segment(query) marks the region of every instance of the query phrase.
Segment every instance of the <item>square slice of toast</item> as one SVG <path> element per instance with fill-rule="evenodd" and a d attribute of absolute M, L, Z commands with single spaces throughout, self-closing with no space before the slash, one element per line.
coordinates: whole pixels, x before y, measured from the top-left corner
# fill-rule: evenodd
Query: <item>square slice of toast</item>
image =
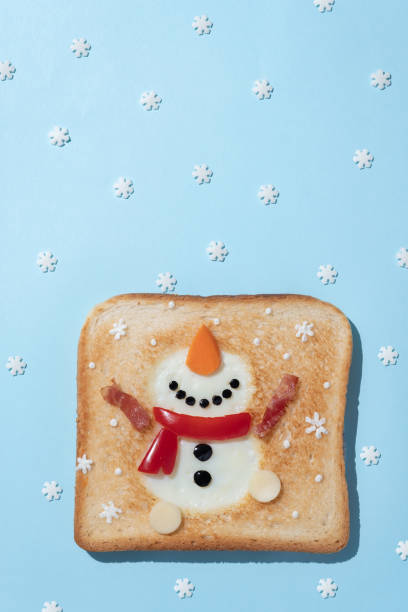
<path fill-rule="evenodd" d="M 302 295 L 174 296 L 151 294 L 119 295 L 95 307 L 88 316 L 79 340 L 78 371 L 77 459 L 75 514 L 75 541 L 87 551 L 141 550 L 276 550 L 330 553 L 345 547 L 349 536 L 348 498 L 343 453 L 343 426 L 352 344 L 351 328 L 346 317 L 333 305 Z M 259 437 L 259 424 L 285 373 L 297 377 L 296 395 L 282 406 L 269 430 Z M 177 429 L 163 429 L 155 407 L 178 421 Z M 235 422 L 230 415 L 246 414 L 249 430 L 231 433 Z M 156 454 L 147 452 L 158 434 L 164 430 L 168 436 Z M 149 472 L 157 461 L 163 462 L 157 473 Z M 105 389 L 116 389 L 121 395 L 109 395 Z M 274 494 L 268 495 L 276 482 L 280 483 Z M 121 403 L 123 397 L 131 398 L 130 404 Z M 204 325 L 207 338 L 199 337 Z M 255 478 L 259 471 L 266 479 Z M 198 429 L 188 429 L 194 421 Z"/>

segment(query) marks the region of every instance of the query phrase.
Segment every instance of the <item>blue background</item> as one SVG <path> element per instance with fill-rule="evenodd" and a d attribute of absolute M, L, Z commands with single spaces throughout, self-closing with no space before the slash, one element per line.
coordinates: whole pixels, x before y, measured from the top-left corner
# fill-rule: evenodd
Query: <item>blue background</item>
<path fill-rule="evenodd" d="M 408 244 L 407 227 L 407 4 L 402 0 L 337 0 L 332 13 L 320 14 L 310 0 L 238 1 L 70 1 L 1 1 L 0 60 L 10 59 L 17 69 L 13 81 L 0 82 L 1 188 L 1 360 L 20 354 L 28 363 L 26 375 L 13 377 L 0 367 L 2 396 L 0 442 L 2 473 L 0 608 L 5 611 L 40 610 L 44 601 L 58 600 L 66 612 L 126 610 L 239 610 L 314 611 L 326 607 L 335 610 L 402 610 L 408 566 L 394 553 L 398 540 L 408 539 L 406 453 L 408 419 L 405 370 L 408 350 L 406 310 L 408 271 L 397 266 L 395 253 Z M 287 292 L 310 294 L 337 304 L 353 322 L 355 345 L 346 427 L 347 469 L 351 497 L 352 537 L 347 550 L 329 557 L 286 553 L 131 553 L 91 556 L 74 545 L 72 527 L 74 497 L 76 344 L 81 326 L 91 306 L 119 292 L 154 292 L 157 273 L 171 271 L 178 280 L 177 291 L 184 294 Z M 230 252 L 224 263 L 210 262 L 204 249 L 211 240 L 224 240 Z M 49 249 L 60 259 L 55 273 L 42 274 L 36 264 L 37 252 Z M 127 200 L 115 198 L 111 186 L 120 175 L 133 178 L 135 193 Z M 401 354 L 397 366 L 384 367 L 376 357 L 380 345 L 394 345 Z M 138 102 L 142 92 L 153 89 L 164 99 L 159 111 L 145 112 Z M 44 480 L 56 480 L 65 488 L 61 500 L 48 503 L 40 493 Z M 72 142 L 60 149 L 49 144 L 48 133 L 56 124 L 69 129 Z M 319 579 L 331 576 L 340 587 L 335 599 L 323 600 L 315 589 Z M 318 265 L 331 263 L 340 272 L 336 285 L 323 286 L 316 276 Z M 180 600 L 172 589 L 177 578 L 186 576 L 197 586 L 192 599 Z M 374 444 L 383 454 L 378 466 L 366 467 L 358 457 L 362 446 Z M 259 185 L 271 183 L 281 191 L 276 205 L 264 206 L 257 197 Z M 381 92 L 370 86 L 370 74 L 379 68 L 392 73 L 392 86 Z M 211 184 L 198 186 L 190 175 L 195 164 L 207 163 L 214 173 Z M 194 16 L 206 13 L 214 24 L 211 35 L 197 36 L 190 25 Z M 275 87 L 271 99 L 259 102 L 251 91 L 254 81 L 265 78 Z M 360 171 L 351 160 L 356 149 L 368 148 L 375 158 L 372 168 Z M 89 57 L 78 59 L 70 52 L 71 39 L 83 36 L 93 45 Z"/>

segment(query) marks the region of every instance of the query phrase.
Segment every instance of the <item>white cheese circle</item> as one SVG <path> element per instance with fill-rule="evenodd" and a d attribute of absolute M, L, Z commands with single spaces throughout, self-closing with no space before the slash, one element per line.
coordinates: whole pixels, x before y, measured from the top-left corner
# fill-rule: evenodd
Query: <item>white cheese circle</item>
<path fill-rule="evenodd" d="M 180 509 L 176 506 L 170 503 L 163 501 L 159 501 L 151 509 L 149 517 L 150 526 L 158 533 L 166 535 L 172 533 L 177 530 L 181 523 L 182 517 Z"/>
<path fill-rule="evenodd" d="M 249 493 L 258 501 L 265 503 L 271 501 L 277 497 L 281 488 L 281 483 L 279 477 L 274 472 L 267 470 L 259 470 L 254 473 L 249 485 Z"/>

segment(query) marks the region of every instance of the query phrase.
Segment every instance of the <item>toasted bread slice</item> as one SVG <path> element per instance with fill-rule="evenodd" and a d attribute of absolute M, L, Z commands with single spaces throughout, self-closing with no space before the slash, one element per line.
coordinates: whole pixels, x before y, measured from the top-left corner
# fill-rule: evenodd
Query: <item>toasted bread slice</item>
<path fill-rule="evenodd" d="M 311 297 L 298 295 L 174 296 L 151 294 L 130 294 L 115 297 L 95 307 L 86 320 L 79 342 L 78 378 L 77 458 L 84 455 L 93 462 L 89 470 L 77 470 L 75 514 L 75 539 L 78 545 L 89 551 L 191 549 L 225 550 L 229 549 L 304 551 L 323 553 L 336 552 L 347 544 L 349 533 L 348 498 L 343 455 L 343 426 L 347 386 L 352 349 L 352 336 L 347 318 L 334 306 Z M 195 485 L 188 464 L 184 476 L 146 476 L 137 469 L 160 426 L 152 418 L 151 424 L 141 432 L 137 430 L 122 411 L 104 400 L 100 391 L 113 380 L 125 392 L 133 396 L 151 416 L 153 407 L 158 405 L 177 412 L 186 412 L 186 402 L 168 389 L 167 371 L 170 377 L 173 355 L 186 353 L 202 323 L 210 329 L 223 355 L 230 356 L 232 372 L 241 372 L 241 397 L 232 389 L 233 399 L 224 398 L 220 407 L 228 411 L 234 397 L 240 397 L 239 409 L 251 413 L 251 430 L 245 441 L 207 442 L 217 450 L 205 464 L 197 460 L 196 470 L 204 469 L 213 475 L 209 487 Z M 261 440 L 253 433 L 285 372 L 299 377 L 297 394 L 277 423 Z M 246 490 L 246 455 L 239 449 L 252 442 L 257 451 L 248 453 L 248 462 L 256 460 L 258 469 L 274 471 L 283 485 L 277 498 L 267 503 L 258 502 Z M 167 535 L 156 532 L 149 519 L 151 510 L 160 498 L 173 503 L 181 509 L 182 521 L 178 529 Z M 196 401 L 191 410 L 209 418 L 217 416 L 217 406 L 211 403 L 211 377 L 203 380 L 203 394 L 207 394 L 211 405 L 208 412 L 199 407 L 200 379 L 195 380 Z M 113 516 L 103 511 L 110 502 L 120 511 Z M 110 331 L 122 319 L 122 335 Z M 223 380 L 228 388 L 230 372 L 227 367 Z M 238 473 L 234 457 L 244 461 Z M 211 497 L 218 486 L 221 494 Z M 166 388 L 158 389 L 160 379 Z"/>

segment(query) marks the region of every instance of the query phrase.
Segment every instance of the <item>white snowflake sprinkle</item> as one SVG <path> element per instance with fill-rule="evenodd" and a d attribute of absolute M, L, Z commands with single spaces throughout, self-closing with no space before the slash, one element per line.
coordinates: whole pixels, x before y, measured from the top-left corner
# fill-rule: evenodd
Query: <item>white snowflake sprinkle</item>
<path fill-rule="evenodd" d="M 95 369 L 95 363 L 93 362 L 89 362 L 88 367 L 91 369 Z"/>
<path fill-rule="evenodd" d="M 119 177 L 113 186 L 115 193 L 116 197 L 122 197 L 127 200 L 134 192 L 133 183 L 132 179 L 128 179 L 124 177 Z"/>
<path fill-rule="evenodd" d="M 27 365 L 25 361 L 19 356 L 9 356 L 7 362 L 4 366 L 9 370 L 10 374 L 14 376 L 19 375 L 24 375 Z"/>
<path fill-rule="evenodd" d="M 312 329 L 314 325 L 313 323 L 308 323 L 307 321 L 303 321 L 302 324 L 297 324 L 296 323 L 295 328 L 297 332 L 295 337 L 301 337 L 301 341 L 303 342 L 307 342 L 309 335 L 310 337 L 314 336 L 314 332 Z"/>
<path fill-rule="evenodd" d="M 400 556 L 401 560 L 405 561 L 408 557 L 408 540 L 404 540 L 406 541 L 399 541 L 396 549 L 396 553 Z"/>
<path fill-rule="evenodd" d="M 90 54 L 89 53 L 91 46 L 87 41 L 87 40 L 83 38 L 78 38 L 80 39 L 73 39 L 72 43 L 70 47 L 71 51 L 74 53 L 77 58 L 86 57 Z"/>
<path fill-rule="evenodd" d="M 285 439 L 283 442 L 283 446 L 285 449 L 289 449 L 291 445 L 289 439 Z"/>
<path fill-rule="evenodd" d="M 204 34 L 210 35 L 213 24 L 205 14 L 201 16 L 196 16 L 193 20 L 192 27 L 200 36 Z"/>
<path fill-rule="evenodd" d="M 326 420 L 324 417 L 320 418 L 319 413 L 315 412 L 313 417 L 305 417 L 305 420 L 310 426 L 306 428 L 305 432 L 308 434 L 315 432 L 315 437 L 319 440 L 322 436 L 322 434 L 328 434 L 328 430 L 324 426 Z"/>
<path fill-rule="evenodd" d="M 113 327 L 109 330 L 109 334 L 114 336 L 115 341 L 116 340 L 120 340 L 119 339 L 126 334 L 127 325 L 124 320 L 124 319 L 120 318 L 118 322 L 113 322 Z"/>
<path fill-rule="evenodd" d="M 270 84 L 269 81 L 264 79 L 265 80 L 256 80 L 252 89 L 252 92 L 256 95 L 259 100 L 262 100 L 271 98 L 271 93 L 273 92 L 273 88 Z"/>
<path fill-rule="evenodd" d="M 315 477 L 315 482 L 318 483 L 322 482 L 323 478 L 322 474 L 317 474 Z"/>
<path fill-rule="evenodd" d="M 289 352 L 287 352 L 283 354 L 283 359 L 286 360 L 290 359 L 291 355 Z"/>
<path fill-rule="evenodd" d="M 6 79 L 10 80 L 13 79 L 16 70 L 15 68 L 9 60 L 4 60 L 6 61 L 0 62 L 0 80 L 5 81 Z"/>
<path fill-rule="evenodd" d="M 272 313 L 272 309 L 269 307 L 268 306 L 265 310 L 265 314 L 268 315 L 270 315 Z"/>
<path fill-rule="evenodd" d="M 163 99 L 157 95 L 154 91 L 150 91 L 142 93 L 140 100 L 140 104 L 148 111 L 154 110 L 158 110 Z"/>
<path fill-rule="evenodd" d="M 274 204 L 276 203 L 279 196 L 279 192 L 274 186 L 270 184 L 271 185 L 261 185 L 259 189 L 258 197 L 265 205 Z"/>
<path fill-rule="evenodd" d="M 122 469 L 118 467 L 117 469 L 116 467 L 114 472 L 116 476 L 117 474 L 118 476 L 122 475 Z"/>
<path fill-rule="evenodd" d="M 113 518 L 117 519 L 119 514 L 123 512 L 122 511 L 121 509 L 115 507 L 112 501 L 110 501 L 106 504 L 102 503 L 102 505 L 103 511 L 99 513 L 99 517 L 101 518 L 105 518 L 107 523 L 111 524 Z"/>
<path fill-rule="evenodd" d="M 218 326 L 220 323 L 220 319 L 218 318 L 214 318 L 213 321 L 214 325 Z"/>
<path fill-rule="evenodd" d="M 177 579 L 174 588 L 175 592 L 177 593 L 180 598 L 191 597 L 195 588 L 196 587 L 192 584 L 188 578 L 184 578 L 182 579 Z"/>
<path fill-rule="evenodd" d="M 171 300 L 170 302 L 169 300 L 168 307 L 170 309 L 174 309 L 175 307 L 175 302 Z"/>
<path fill-rule="evenodd" d="M 261 341 L 260 340 L 258 337 L 256 337 L 253 339 L 253 343 L 255 346 L 259 346 Z"/>
<path fill-rule="evenodd" d="M 299 516 L 299 512 L 295 510 L 292 513 L 292 518 L 297 519 Z"/>
<path fill-rule="evenodd" d="M 47 482 L 47 481 L 43 483 L 43 487 L 41 491 L 48 501 L 59 500 L 63 491 L 56 481 Z"/>
<path fill-rule="evenodd" d="M 401 247 L 396 256 L 399 266 L 402 267 L 408 268 L 408 249 L 404 247 Z"/>
<path fill-rule="evenodd" d="M 56 126 L 48 134 L 51 144 L 56 146 L 61 147 L 65 146 L 71 140 L 68 129 Z"/>
<path fill-rule="evenodd" d="M 323 384 L 324 389 L 329 389 L 331 387 L 331 383 L 329 381 L 325 381 Z"/>
<path fill-rule="evenodd" d="M 44 602 L 42 610 L 42 612 L 63 612 L 63 608 L 56 603 L 58 602 L 52 601 L 50 602 Z"/>
<path fill-rule="evenodd" d="M 228 254 L 228 251 L 224 243 L 220 241 L 211 241 L 206 249 L 208 256 L 211 261 L 216 261 L 223 262 Z"/>
<path fill-rule="evenodd" d="M 375 446 L 363 446 L 360 454 L 360 458 L 364 461 L 365 465 L 369 466 L 373 465 L 377 465 L 381 456 L 381 452 L 377 450 Z"/>
<path fill-rule="evenodd" d="M 328 597 L 334 597 L 338 588 L 337 583 L 336 585 L 331 577 L 326 579 L 320 579 L 318 584 L 316 588 L 319 593 L 320 593 L 322 598 L 326 599 Z"/>
<path fill-rule="evenodd" d="M 77 459 L 77 463 L 76 470 L 77 471 L 81 470 L 83 474 L 87 474 L 91 469 L 93 462 L 92 460 L 87 458 L 85 453 L 82 457 L 78 457 Z"/>
<path fill-rule="evenodd" d="M 384 366 L 395 365 L 397 361 L 399 355 L 397 351 L 391 346 L 382 346 L 379 350 L 378 357 L 380 361 L 382 361 Z"/>
<path fill-rule="evenodd" d="M 359 169 L 370 168 L 371 168 L 374 158 L 372 154 L 366 149 L 362 149 L 364 150 L 356 150 L 354 155 L 353 158 L 353 162 L 358 165 Z"/>
<path fill-rule="evenodd" d="M 332 265 L 320 265 L 317 274 L 317 276 L 321 281 L 324 285 L 331 284 L 335 284 L 338 274 Z"/>
<path fill-rule="evenodd" d="M 391 75 L 388 71 L 387 73 L 380 69 L 370 75 L 371 81 L 371 85 L 374 87 L 378 87 L 379 90 L 383 90 L 391 85 Z"/>
<path fill-rule="evenodd" d="M 159 273 L 156 281 L 156 285 L 160 288 L 163 293 L 174 292 L 177 281 L 173 274 L 167 272 L 165 273 Z"/>
<path fill-rule="evenodd" d="M 43 273 L 51 272 L 55 271 L 56 266 L 59 260 L 49 251 L 45 251 L 39 253 L 37 257 L 37 261 L 36 262 L 38 266 Z"/>
<path fill-rule="evenodd" d="M 200 185 L 204 183 L 210 183 L 213 173 L 207 164 L 203 164 L 201 165 L 195 165 L 192 174 L 193 178 L 197 181 L 195 182 Z"/>
<path fill-rule="evenodd" d="M 153 347 L 157 345 L 157 340 L 154 338 L 153 337 L 150 341 L 151 346 L 153 346 Z"/>
<path fill-rule="evenodd" d="M 112 418 L 110 421 L 110 425 L 113 427 L 117 427 L 118 423 L 117 419 L 116 418 Z"/>

